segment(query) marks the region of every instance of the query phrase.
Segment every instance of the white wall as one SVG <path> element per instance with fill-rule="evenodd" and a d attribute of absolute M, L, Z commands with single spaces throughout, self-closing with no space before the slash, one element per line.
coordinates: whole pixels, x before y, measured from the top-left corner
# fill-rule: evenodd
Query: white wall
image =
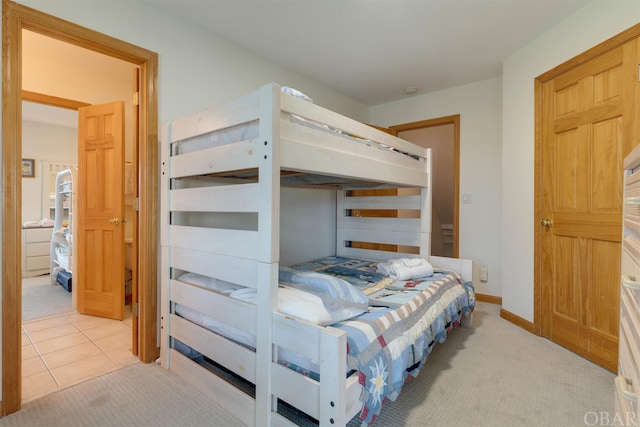
<path fill-rule="evenodd" d="M 161 123 L 196 112 L 254 90 L 266 83 L 273 82 L 297 88 L 314 99 L 315 103 L 361 121 L 368 120 L 368 110 L 366 106 L 318 84 L 311 80 L 266 60 L 227 41 L 182 21 L 152 6 L 153 2 L 127 1 L 106 1 L 62 0 L 53 2 L 48 0 L 23 0 L 17 2 L 25 5 L 150 50 L 159 54 L 159 118 Z"/>
<path fill-rule="evenodd" d="M 622 31 L 640 22 L 640 2 L 612 0 L 607 1 L 595 0 L 505 60 L 503 68 L 503 112 L 502 173 L 505 178 L 502 182 L 502 238 L 503 258 L 502 293 L 504 309 L 533 322 L 533 263 L 534 259 L 533 232 L 537 220 L 534 216 L 534 81 L 536 77 Z"/>
<path fill-rule="evenodd" d="M 336 236 L 335 232 L 336 226 L 336 192 L 330 190 L 283 188 L 281 194 L 281 219 L 280 223 L 281 231 L 281 243 L 280 263 L 286 266 L 328 256 L 335 255 Z"/>
<path fill-rule="evenodd" d="M 474 260 L 474 271 L 481 265 L 486 265 L 489 272 L 489 280 L 485 283 L 479 281 L 478 274 L 474 274 L 474 284 L 478 293 L 497 296 L 502 295 L 501 199 L 502 176 L 501 171 L 501 123 L 502 109 L 501 78 L 496 78 L 429 94 L 412 97 L 408 99 L 381 105 L 371 108 L 371 122 L 377 125 L 388 126 L 446 116 L 460 114 L 460 194 L 471 194 L 472 203 L 460 203 L 459 228 L 459 257 Z"/>
<path fill-rule="evenodd" d="M 77 164 L 77 129 L 26 121 L 23 124 L 23 137 L 22 157 L 35 159 L 35 178 L 22 178 L 22 222 L 42 219 L 42 161 L 57 161 L 62 163 Z"/>

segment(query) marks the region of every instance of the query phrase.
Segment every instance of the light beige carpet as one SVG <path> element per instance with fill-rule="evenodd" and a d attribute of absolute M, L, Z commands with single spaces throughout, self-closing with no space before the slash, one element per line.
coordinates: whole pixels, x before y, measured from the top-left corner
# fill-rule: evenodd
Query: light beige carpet
<path fill-rule="evenodd" d="M 23 279 L 22 296 L 22 321 L 25 322 L 75 311 L 72 302 L 72 294 L 57 284 L 51 285 L 49 275 L 32 278 Z"/>
<path fill-rule="evenodd" d="M 614 396 L 614 374 L 547 340 L 533 335 L 499 317 L 500 306 L 479 302 L 474 312 L 474 328 L 458 328 L 452 332 L 444 344 L 435 347 L 419 377 L 408 382 L 397 400 L 386 405 L 374 425 L 387 426 L 533 426 L 537 427 L 558 426 L 586 426 L 585 419 L 592 424 L 595 414 L 608 413 L 613 420 Z"/>
<path fill-rule="evenodd" d="M 545 339 L 534 336 L 500 318 L 498 306 L 478 302 L 473 328 L 456 328 L 444 344 L 436 346 L 419 377 L 407 383 L 398 399 L 385 405 L 373 426 L 431 426 L 435 427 L 478 426 L 583 426 L 594 420 L 594 414 L 609 413 L 613 419 L 614 375 Z M 216 404 L 201 396 L 191 385 L 155 364 L 137 364 L 28 403 L 19 412 L 0 419 L 0 426 L 45 426 L 49 427 L 86 426 L 106 427 L 113 426 L 241 426 L 240 422 Z M 355 418 L 348 427 L 361 425 Z"/>

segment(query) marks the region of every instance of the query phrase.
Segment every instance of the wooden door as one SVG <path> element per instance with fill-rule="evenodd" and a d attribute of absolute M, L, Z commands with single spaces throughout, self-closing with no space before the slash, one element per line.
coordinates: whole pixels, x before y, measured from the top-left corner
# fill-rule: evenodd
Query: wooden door
<path fill-rule="evenodd" d="M 78 312 L 86 314 L 122 320 L 124 315 L 124 122 L 124 102 L 105 104 L 79 108 L 78 203 L 78 250 L 77 279 L 74 284 L 78 291 Z"/>
<path fill-rule="evenodd" d="M 542 89 L 541 217 L 539 226 L 543 228 L 541 276 L 542 294 L 542 334 L 557 343 L 612 371 L 616 372 L 618 343 L 623 160 L 634 144 L 635 101 L 638 93 L 638 44 L 637 39 L 590 60 L 544 83 Z"/>

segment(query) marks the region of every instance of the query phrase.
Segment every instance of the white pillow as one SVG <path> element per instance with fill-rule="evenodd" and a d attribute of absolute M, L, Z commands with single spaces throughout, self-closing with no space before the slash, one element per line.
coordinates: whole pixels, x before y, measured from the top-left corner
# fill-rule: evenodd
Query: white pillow
<path fill-rule="evenodd" d="M 368 309 L 368 304 L 369 298 L 361 291 L 343 279 L 333 276 L 316 272 L 308 271 L 300 271 L 282 266 L 279 270 L 279 281 L 288 286 L 311 293 L 321 298 L 334 323 L 360 315 Z"/>
<path fill-rule="evenodd" d="M 319 297 L 307 292 L 292 288 L 279 286 L 278 291 L 278 311 L 284 314 L 299 318 L 308 322 L 323 326 L 335 323 Z M 230 297 L 257 305 L 257 290 L 250 288 L 243 288 L 230 293 Z"/>
<path fill-rule="evenodd" d="M 218 292 L 225 295 L 229 295 L 235 290 L 243 288 L 243 286 L 220 280 L 206 276 L 194 273 L 186 273 L 180 276 L 179 276 L 177 280 L 187 283 L 207 288 Z"/>

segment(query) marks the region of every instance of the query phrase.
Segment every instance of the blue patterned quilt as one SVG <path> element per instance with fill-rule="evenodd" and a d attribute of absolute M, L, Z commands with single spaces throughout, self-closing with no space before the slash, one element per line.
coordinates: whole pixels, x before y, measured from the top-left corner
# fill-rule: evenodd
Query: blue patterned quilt
<path fill-rule="evenodd" d="M 364 404 L 360 416 L 364 425 L 372 424 L 386 399 L 395 400 L 405 382 L 419 373 L 434 344 L 444 342 L 450 330 L 473 311 L 475 304 L 474 288 L 470 282 L 465 283 L 456 272 L 437 272 L 433 276 L 405 282 L 387 280 L 383 289 L 376 285 L 375 275 L 379 275 L 375 269 L 375 263 L 370 261 L 361 262 L 332 257 L 325 260 L 320 260 L 293 267 L 299 269 L 311 269 L 331 274 L 331 270 L 341 272 L 340 276 L 349 282 L 354 281 L 361 287 L 375 290 L 369 294 L 371 308 L 367 312 L 355 318 L 332 325 L 347 332 L 348 368 L 358 370 L 359 381 L 363 388 L 361 399 Z M 353 271 L 348 271 L 345 262 L 354 267 Z"/>

